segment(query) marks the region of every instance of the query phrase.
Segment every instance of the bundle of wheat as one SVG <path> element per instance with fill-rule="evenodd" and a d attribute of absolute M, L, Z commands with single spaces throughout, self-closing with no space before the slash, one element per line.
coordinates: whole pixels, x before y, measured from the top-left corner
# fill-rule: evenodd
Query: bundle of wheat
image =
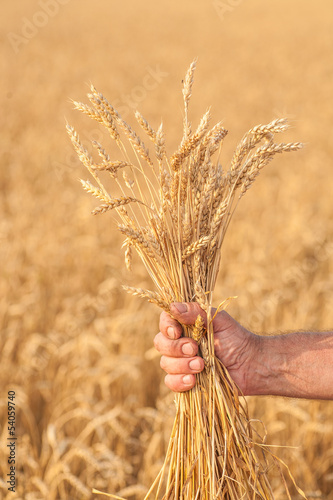
<path fill-rule="evenodd" d="M 116 143 L 122 155 L 122 161 L 113 161 L 100 143 L 91 142 L 100 159 L 95 161 L 81 143 L 78 135 L 72 127 L 67 127 L 74 148 L 97 184 L 81 180 L 83 188 L 103 202 L 91 213 L 100 214 L 114 209 L 118 217 L 118 228 L 125 237 L 125 264 L 130 269 L 132 248 L 138 252 L 155 286 L 155 291 L 126 287 L 126 291 L 146 298 L 168 312 L 171 301 L 197 301 L 207 314 L 206 324 L 200 315 L 192 328 L 184 327 L 184 335 L 193 337 L 199 343 L 199 352 L 205 362 L 205 370 L 197 375 L 197 383 L 191 391 L 176 395 L 176 416 L 164 465 L 146 496 L 167 499 L 273 499 L 274 495 L 267 474 L 267 455 L 280 467 L 279 463 L 254 430 L 244 401 L 240 400 L 240 392 L 224 367 L 214 354 L 212 301 L 214 288 L 220 264 L 220 249 L 231 218 L 238 202 L 248 190 L 264 166 L 268 164 L 276 154 L 301 149 L 302 143 L 274 143 L 274 137 L 288 128 L 286 119 L 277 119 L 266 125 L 256 126 L 246 133 L 234 153 L 229 169 L 225 171 L 218 161 L 213 162 L 213 154 L 218 152 L 227 132 L 220 122 L 209 129 L 210 111 L 205 113 L 196 130 L 192 131 L 188 110 L 196 63 L 192 62 L 186 75 L 183 87 L 183 96 L 185 109 L 183 137 L 177 151 L 168 159 L 162 123 L 155 131 L 140 114 L 136 113 L 137 121 L 154 145 L 154 160 L 142 140 L 104 97 L 93 87 L 88 95 L 91 105 L 74 102 L 75 107 L 104 126 Z M 106 170 L 115 181 L 119 195 L 112 197 L 101 182 L 99 174 Z M 123 138 L 127 139 L 132 148 L 125 148 Z M 303 492 L 296 487 L 303 497 Z"/>

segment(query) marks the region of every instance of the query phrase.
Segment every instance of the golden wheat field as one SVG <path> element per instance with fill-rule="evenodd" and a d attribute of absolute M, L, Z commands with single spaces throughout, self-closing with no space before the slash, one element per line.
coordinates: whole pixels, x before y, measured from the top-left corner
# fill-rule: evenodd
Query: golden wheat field
<path fill-rule="evenodd" d="M 77 179 L 87 177 L 66 135 L 66 120 L 76 128 L 84 141 L 103 138 L 98 125 L 73 110 L 71 99 L 85 101 L 92 82 L 131 124 L 136 108 L 156 128 L 163 118 L 169 155 L 178 147 L 182 129 L 181 81 L 192 59 L 198 58 L 190 114 L 195 125 L 210 105 L 214 122 L 222 119 L 228 131 L 220 158 L 222 164 L 229 162 L 235 146 L 251 126 L 285 116 L 293 123 L 286 139 L 303 141 L 305 148 L 297 154 L 278 156 L 260 177 L 237 210 L 227 233 L 215 295 L 217 301 L 236 295 L 227 311 L 250 330 L 265 333 L 296 330 L 329 330 L 333 328 L 333 5 L 328 1 L 252 0 L 129 2 L 62 0 L 27 0 L 18 6 L 16 2 L 3 4 L 0 24 L 1 46 L 0 254 L 1 268 L 0 295 L 0 499 L 69 500 L 107 498 L 92 493 L 93 488 L 134 500 L 142 500 L 163 462 L 175 412 L 174 396 L 164 385 L 164 376 L 152 341 L 158 330 L 158 308 L 126 293 L 120 286 L 151 287 L 143 265 L 135 258 L 132 273 L 125 270 L 122 241 L 111 215 L 91 216 L 95 203 L 82 189 Z M 263 422 L 267 430 L 267 443 L 275 445 L 274 452 L 287 463 L 297 482 L 309 499 L 333 500 L 333 403 L 268 397 L 249 397 L 250 416 Z M 9 458 L 8 395 L 15 394 L 15 493 L 8 490 Z M 286 494 L 278 472 L 271 469 L 270 476 L 277 500 L 284 500 Z M 293 500 L 300 497 L 289 480 Z"/>

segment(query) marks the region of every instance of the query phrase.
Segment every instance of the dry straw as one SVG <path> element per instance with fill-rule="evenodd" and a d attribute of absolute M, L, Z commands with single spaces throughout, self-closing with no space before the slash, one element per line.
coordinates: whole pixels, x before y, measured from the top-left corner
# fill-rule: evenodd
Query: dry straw
<path fill-rule="evenodd" d="M 95 181 L 95 186 L 88 181 L 82 181 L 83 188 L 99 199 L 101 203 L 92 213 L 99 214 L 113 209 L 117 214 L 119 231 L 125 236 L 124 246 L 126 266 L 130 269 L 132 249 L 137 251 L 154 283 L 155 291 L 124 287 L 128 292 L 146 298 L 168 312 L 171 301 L 196 301 L 207 313 L 208 320 L 206 330 L 200 315 L 192 328 L 184 327 L 184 335 L 193 337 L 199 343 L 199 352 L 205 362 L 205 370 L 197 376 L 197 383 L 191 391 L 176 395 L 176 416 L 164 464 L 145 498 L 182 499 L 274 499 L 268 476 L 269 459 L 274 461 L 281 473 L 281 481 L 285 484 L 280 464 L 253 427 L 246 406 L 237 387 L 220 361 L 215 357 L 212 324 L 212 308 L 213 292 L 220 264 L 220 249 L 231 218 L 238 202 L 245 194 L 261 171 L 277 153 L 296 151 L 302 147 L 301 143 L 277 143 L 274 136 L 288 129 L 287 119 L 277 119 L 266 125 L 259 125 L 247 132 L 237 147 L 228 170 L 224 170 L 219 162 L 212 158 L 219 150 L 227 132 L 220 122 L 210 129 L 210 112 L 206 112 L 196 129 L 192 130 L 188 115 L 188 107 L 192 91 L 195 61 L 186 74 L 183 87 L 184 111 L 184 132 L 179 146 L 169 159 L 166 152 L 162 123 L 155 131 L 138 112 L 134 115 L 153 146 L 154 155 L 150 154 L 143 141 L 104 97 L 93 86 L 88 96 L 91 106 L 74 102 L 75 107 L 104 126 L 120 150 L 121 160 L 112 162 L 101 144 L 93 143 L 97 161 L 86 151 L 74 129 L 68 126 L 68 132 L 75 150 Z M 102 171 L 110 174 L 116 185 L 117 196 L 110 195 L 99 178 Z M 305 498 L 303 492 L 296 487 L 299 493 Z M 290 497 L 286 486 L 286 497 Z"/>

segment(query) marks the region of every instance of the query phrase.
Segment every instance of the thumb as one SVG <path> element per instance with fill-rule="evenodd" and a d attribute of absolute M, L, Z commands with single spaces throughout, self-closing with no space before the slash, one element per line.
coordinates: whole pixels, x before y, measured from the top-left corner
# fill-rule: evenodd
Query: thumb
<path fill-rule="evenodd" d="M 200 307 L 198 303 L 194 302 L 190 302 L 188 303 L 184 302 L 180 303 L 179 302 L 175 302 L 170 305 L 170 311 L 172 315 L 176 320 L 185 325 L 193 325 L 196 320 L 198 315 L 201 315 L 204 320 L 206 326 L 207 316 L 205 311 Z"/>
<path fill-rule="evenodd" d="M 184 325 L 194 325 L 198 315 L 201 315 L 207 329 L 207 316 L 206 312 L 202 309 L 198 303 L 194 302 L 187 302 L 178 303 L 180 302 L 175 302 L 170 305 L 170 312 L 175 319 Z M 213 323 L 214 331 L 223 331 L 233 327 L 238 324 L 225 310 L 219 311 L 216 315 L 216 309 L 212 307 L 211 311 Z"/>

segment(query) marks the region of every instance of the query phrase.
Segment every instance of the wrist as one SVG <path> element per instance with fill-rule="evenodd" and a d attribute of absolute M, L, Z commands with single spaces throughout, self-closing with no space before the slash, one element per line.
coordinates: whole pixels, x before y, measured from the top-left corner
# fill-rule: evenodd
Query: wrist
<path fill-rule="evenodd" d="M 254 356 L 252 357 L 251 364 L 249 368 L 247 388 L 246 395 L 278 395 L 282 388 L 281 385 L 281 375 L 283 372 L 286 361 L 286 356 L 279 347 L 280 336 L 269 336 L 269 337 L 254 335 Z"/>

